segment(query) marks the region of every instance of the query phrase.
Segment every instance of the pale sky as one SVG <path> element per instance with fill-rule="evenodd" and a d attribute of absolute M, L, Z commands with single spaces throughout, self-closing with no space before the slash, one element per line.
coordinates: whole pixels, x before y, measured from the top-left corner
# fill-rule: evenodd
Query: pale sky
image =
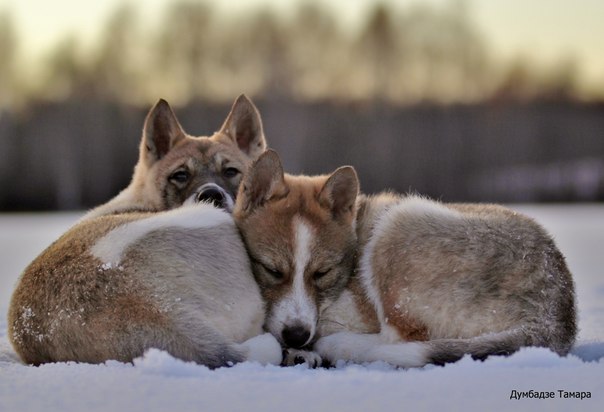
<path fill-rule="evenodd" d="M 468 0 L 472 17 L 497 55 L 505 58 L 520 55 L 533 59 L 537 62 L 552 63 L 564 56 L 571 56 L 579 60 L 586 80 L 600 85 L 604 85 L 604 0 Z M 40 55 L 68 33 L 75 33 L 85 43 L 92 42 L 104 22 L 122 0 L 0 0 L 0 11 L 9 9 L 15 20 L 19 37 L 27 57 Z M 336 12 L 344 25 L 354 28 L 356 24 L 378 0 L 324 0 L 325 4 Z M 298 1 L 282 0 L 223 0 L 214 2 L 222 13 L 244 13 L 247 9 L 260 5 L 267 5 L 287 13 Z M 130 0 L 148 21 L 150 28 L 158 20 L 159 14 L 169 0 Z M 417 3 L 446 4 L 451 0 L 383 0 L 402 8 Z"/>

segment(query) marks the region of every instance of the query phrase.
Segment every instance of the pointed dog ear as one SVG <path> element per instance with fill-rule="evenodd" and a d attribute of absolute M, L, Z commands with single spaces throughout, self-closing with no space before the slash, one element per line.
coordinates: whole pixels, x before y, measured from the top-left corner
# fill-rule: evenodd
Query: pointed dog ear
<path fill-rule="evenodd" d="M 178 142 L 184 138 L 185 134 L 169 104 L 165 100 L 160 99 L 149 112 L 145 120 L 143 131 L 143 136 L 140 149 L 142 157 L 146 159 L 149 164 L 152 164 L 167 154 L 174 146 Z"/>
<path fill-rule="evenodd" d="M 239 148 L 243 152 L 252 159 L 255 159 L 266 150 L 266 141 L 263 130 L 262 121 L 259 112 L 253 103 L 246 95 L 242 94 L 235 101 L 229 114 L 220 130 L 220 132 L 229 137 Z"/>
<path fill-rule="evenodd" d="M 235 208 L 235 213 L 250 213 L 256 208 L 263 205 L 269 201 L 280 199 L 287 195 L 289 190 L 285 182 L 283 168 L 278 154 L 272 150 L 267 150 L 251 165 L 244 177 L 240 187 Z"/>
<path fill-rule="evenodd" d="M 330 210 L 335 219 L 341 218 L 352 221 L 356 215 L 356 201 L 359 191 L 359 181 L 355 169 L 350 166 L 344 166 L 337 169 L 327 180 L 319 194 L 319 202 L 321 206 Z"/>

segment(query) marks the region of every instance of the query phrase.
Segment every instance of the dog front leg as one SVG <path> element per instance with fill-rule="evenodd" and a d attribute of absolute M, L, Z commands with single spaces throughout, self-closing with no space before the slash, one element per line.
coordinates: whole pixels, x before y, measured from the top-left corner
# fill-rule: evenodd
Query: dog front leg
<path fill-rule="evenodd" d="M 339 360 L 350 361 L 355 363 L 359 363 L 381 361 L 397 366 L 406 368 L 424 366 L 427 362 L 427 345 L 417 342 L 386 343 L 384 336 L 377 334 L 361 334 L 346 332 L 340 332 L 320 338 L 315 344 L 314 348 L 324 361 L 334 364 Z"/>

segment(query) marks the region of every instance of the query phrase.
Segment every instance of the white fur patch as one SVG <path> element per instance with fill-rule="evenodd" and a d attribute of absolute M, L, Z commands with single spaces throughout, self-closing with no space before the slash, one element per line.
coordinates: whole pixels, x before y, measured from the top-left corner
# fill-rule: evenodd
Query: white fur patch
<path fill-rule="evenodd" d="M 313 241 L 313 234 L 312 229 L 299 217 L 293 220 L 294 242 L 294 271 L 291 291 L 278 302 L 273 308 L 269 323 L 269 328 L 276 334 L 280 336 L 283 329 L 288 326 L 292 326 L 298 323 L 301 324 L 310 331 L 309 341 L 312 339 L 316 331 L 317 315 L 317 309 L 306 290 L 304 283 L 304 276 L 305 270 L 311 258 L 311 248 Z"/>
<path fill-rule="evenodd" d="M 392 221 L 395 216 L 402 213 L 412 216 L 423 217 L 427 216 L 435 218 L 456 219 L 462 217 L 461 213 L 447 207 L 438 202 L 418 196 L 407 196 L 391 208 L 383 216 L 383 218 Z"/>
<path fill-rule="evenodd" d="M 127 223 L 109 232 L 95 243 L 90 250 L 92 255 L 101 260 L 106 267 L 118 266 L 122 259 L 123 253 L 129 246 L 153 231 L 173 227 L 193 229 L 209 228 L 225 224 L 234 225 L 233 217 L 224 211 L 207 204 L 197 204 L 199 205 L 185 206 L 169 211 L 156 214 L 151 217 Z"/>
<path fill-rule="evenodd" d="M 280 365 L 282 361 L 282 350 L 281 346 L 274 336 L 268 332 L 254 337 L 244 342 L 240 345 L 246 354 L 246 360 L 260 363 L 264 365 L 269 364 Z"/>
<path fill-rule="evenodd" d="M 363 250 L 360 262 L 360 271 L 359 275 L 367 296 L 372 303 L 376 311 L 377 317 L 381 325 L 381 330 L 386 326 L 383 307 L 380 294 L 376 286 L 373 281 L 374 276 L 371 259 L 372 260 L 375 247 L 378 237 L 373 235 Z"/>
<path fill-rule="evenodd" d="M 382 337 L 378 334 L 357 334 L 346 332 L 341 332 L 321 338 L 314 345 L 315 350 L 323 359 L 327 360 L 332 364 L 339 360 L 351 361 L 357 363 L 368 362 L 383 361 L 396 366 L 408 368 L 424 366 L 427 362 L 426 356 L 427 346 L 424 344 L 416 342 L 404 342 L 392 344 L 387 344 L 383 342 Z"/>
<path fill-rule="evenodd" d="M 388 229 L 393 226 L 402 215 L 410 219 L 428 217 L 436 221 L 446 219 L 444 220 L 458 219 L 462 217 L 460 213 L 454 210 L 448 208 L 434 201 L 417 196 L 408 196 L 384 212 L 377 220 L 367 244 L 362 252 L 362 256 L 360 260 L 360 277 L 366 292 L 370 300 L 374 305 L 381 325 L 381 329 L 387 337 L 389 328 L 385 320 L 383 307 L 381 299 L 380 292 L 374 282 L 374 276 L 372 264 L 376 245 Z"/>

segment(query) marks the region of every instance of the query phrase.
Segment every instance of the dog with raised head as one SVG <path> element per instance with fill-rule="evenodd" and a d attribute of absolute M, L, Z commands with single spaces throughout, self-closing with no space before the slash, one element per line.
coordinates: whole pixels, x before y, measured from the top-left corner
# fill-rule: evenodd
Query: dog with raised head
<path fill-rule="evenodd" d="M 445 204 L 417 196 L 380 195 L 371 197 L 359 195 L 359 182 L 353 167 L 343 167 L 328 176 L 307 177 L 285 175 L 276 152 L 268 151 L 253 164 L 240 187 L 234 215 L 252 262 L 254 274 L 267 304 L 266 328 L 287 348 L 292 348 L 287 363 L 347 360 L 355 362 L 384 361 L 400 367 L 418 367 L 430 363 L 440 364 L 457 360 L 466 354 L 482 360 L 490 355 L 506 355 L 526 346 L 546 347 L 561 355 L 568 354 L 577 332 L 573 281 L 563 256 L 545 230 L 531 219 L 501 206 L 476 204 Z"/>
<path fill-rule="evenodd" d="M 263 335 L 264 303 L 252 274 L 248 257 L 230 212 L 241 177 L 253 159 L 263 151 L 266 145 L 258 112 L 246 96 L 241 96 L 235 103 L 221 130 L 209 138 L 194 138 L 185 134 L 167 103 L 161 100 L 150 112 L 145 123 L 139 161 L 131 185 L 114 199 L 94 210 L 43 252 L 23 272 L 12 296 L 8 317 L 9 339 L 23 362 L 36 365 L 49 362 L 70 361 L 97 363 L 112 359 L 129 362 L 151 347 L 165 350 L 175 357 L 213 367 L 224 366 L 246 360 L 280 364 L 282 356 L 280 346 L 272 335 Z"/>
<path fill-rule="evenodd" d="M 159 100 L 146 116 L 139 152 L 139 158 L 130 184 L 114 198 L 86 214 L 84 219 L 110 214 L 138 211 L 149 212 L 168 210 L 179 206 L 194 193 L 198 193 L 199 199 L 213 202 L 231 211 L 233 204 L 231 200 L 235 197 L 242 176 L 251 162 L 267 149 L 260 114 L 252 102 L 245 95 L 241 95 L 235 101 L 230 112 L 220 130 L 211 136 L 192 137 L 183 130 L 169 104 L 164 100 Z"/>

